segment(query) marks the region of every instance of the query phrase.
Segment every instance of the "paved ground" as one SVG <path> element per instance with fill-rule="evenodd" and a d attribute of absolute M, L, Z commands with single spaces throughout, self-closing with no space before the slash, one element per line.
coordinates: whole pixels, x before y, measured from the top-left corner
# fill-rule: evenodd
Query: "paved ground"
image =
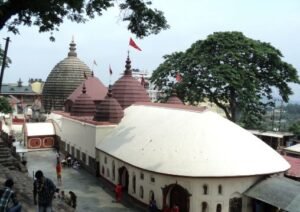
<path fill-rule="evenodd" d="M 64 190 L 67 194 L 71 189 L 77 196 L 77 211 L 82 212 L 117 212 L 142 211 L 141 209 L 137 209 L 133 204 L 131 204 L 127 201 L 124 203 L 117 203 L 114 201 L 113 190 L 109 187 L 105 186 L 105 184 L 98 179 L 82 169 L 76 170 L 72 168 L 64 168 L 62 172 L 62 179 L 63 181 L 62 186 L 57 186 L 62 190 Z M 27 165 L 29 174 L 32 178 L 34 171 L 41 170 L 44 172 L 45 176 L 51 179 L 56 183 L 56 173 L 55 168 L 56 156 L 54 151 L 51 150 L 47 151 L 40 151 L 30 152 L 26 153 L 28 163 Z"/>

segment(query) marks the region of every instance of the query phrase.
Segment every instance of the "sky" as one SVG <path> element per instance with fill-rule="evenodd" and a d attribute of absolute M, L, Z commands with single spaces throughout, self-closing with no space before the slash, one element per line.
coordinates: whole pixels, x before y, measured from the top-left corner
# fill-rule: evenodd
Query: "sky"
<path fill-rule="evenodd" d="M 118 79 L 124 71 L 125 61 L 129 50 L 133 68 L 144 70 L 150 73 L 158 67 L 163 61 L 163 56 L 178 51 L 184 51 L 198 40 L 202 40 L 214 32 L 221 31 L 242 31 L 246 37 L 270 43 L 284 54 L 283 60 L 293 65 L 300 75 L 300 62 L 298 58 L 300 54 L 300 0 L 186 0 L 152 0 L 152 6 L 164 12 L 170 28 L 156 35 L 151 35 L 142 39 L 138 39 L 127 30 L 127 23 L 120 20 L 120 13 L 118 8 L 110 8 L 101 16 L 82 24 L 77 24 L 66 20 L 59 28 L 59 32 L 54 32 L 55 42 L 49 40 L 50 33 L 38 33 L 38 27 L 19 27 L 20 35 L 14 35 L 5 29 L 0 30 L 0 38 L 4 38 L 9 36 L 11 40 L 8 51 L 8 55 L 11 59 L 12 63 L 9 68 L 5 69 L 3 83 L 14 83 L 20 79 L 27 85 L 29 78 L 40 78 L 44 81 L 56 64 L 67 57 L 69 45 L 73 36 L 77 49 L 77 56 L 94 71 L 95 75 L 106 85 Z M 300 101 L 300 85 L 291 85 L 295 95 L 290 97 L 291 102 Z M 130 36 L 143 51 L 139 52 L 128 46 Z M 109 64 L 114 72 L 110 80 L 109 79 Z M 0 44 L 4 49 L 5 41 L 0 39 Z M 94 59 L 98 65 L 93 65 Z"/>

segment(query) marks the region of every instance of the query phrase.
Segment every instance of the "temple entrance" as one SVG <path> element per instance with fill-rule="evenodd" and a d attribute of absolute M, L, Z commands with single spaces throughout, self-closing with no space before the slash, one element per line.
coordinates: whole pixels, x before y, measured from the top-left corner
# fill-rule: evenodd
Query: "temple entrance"
<path fill-rule="evenodd" d="M 169 207 L 171 208 L 176 205 L 177 206 L 179 207 L 179 211 L 182 212 L 189 212 L 189 197 L 191 196 L 188 191 L 184 188 L 177 184 L 172 184 L 163 188 L 163 206 L 164 208 Z"/>
<path fill-rule="evenodd" d="M 241 212 L 242 210 L 242 196 L 238 193 L 234 193 L 231 197 L 229 203 L 229 211 L 232 212 Z"/>
<path fill-rule="evenodd" d="M 128 169 L 127 171 L 126 167 L 122 166 L 124 167 L 119 168 L 118 171 L 118 181 L 120 185 L 121 183 L 123 190 L 124 191 L 128 191 L 128 186 L 129 178 Z"/>

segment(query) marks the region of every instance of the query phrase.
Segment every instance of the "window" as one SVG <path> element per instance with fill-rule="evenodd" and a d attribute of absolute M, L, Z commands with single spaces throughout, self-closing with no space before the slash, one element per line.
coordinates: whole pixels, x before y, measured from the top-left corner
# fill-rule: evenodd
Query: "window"
<path fill-rule="evenodd" d="M 218 194 L 220 194 L 221 196 L 222 192 L 222 185 L 219 185 L 218 188 Z"/>
<path fill-rule="evenodd" d="M 205 183 L 205 185 L 203 185 L 203 194 L 206 195 L 208 194 L 208 187 Z"/>
<path fill-rule="evenodd" d="M 140 175 L 140 179 L 143 180 L 144 178 L 144 174 L 142 172 Z"/>
<path fill-rule="evenodd" d="M 136 193 L 136 177 L 134 174 L 132 180 L 132 185 L 133 193 Z"/>
<path fill-rule="evenodd" d="M 207 212 L 208 210 L 208 206 L 207 202 L 202 202 L 202 212 Z"/>
<path fill-rule="evenodd" d="M 105 155 L 104 162 L 106 165 L 107 163 L 107 157 Z"/>
<path fill-rule="evenodd" d="M 217 204 L 216 212 L 221 212 L 222 210 L 222 205 L 221 204 Z"/>
<path fill-rule="evenodd" d="M 82 160 L 85 165 L 86 163 L 86 154 L 82 152 Z"/>
<path fill-rule="evenodd" d="M 116 162 L 112 161 L 112 177 L 114 181 L 115 179 L 115 163 Z"/>
<path fill-rule="evenodd" d="M 155 200 L 155 196 L 153 191 L 151 190 L 149 193 L 149 201 L 151 201 Z"/>
<path fill-rule="evenodd" d="M 106 174 L 109 179 L 110 175 L 109 168 L 106 169 Z"/>
<path fill-rule="evenodd" d="M 104 177 L 105 171 L 105 169 L 103 165 L 101 171 L 101 172 Z"/>
<path fill-rule="evenodd" d="M 141 199 L 143 199 L 144 195 L 143 187 L 141 185 L 140 187 L 140 194 L 139 194 Z"/>
<path fill-rule="evenodd" d="M 155 179 L 152 175 L 150 179 L 151 183 L 155 183 Z"/>

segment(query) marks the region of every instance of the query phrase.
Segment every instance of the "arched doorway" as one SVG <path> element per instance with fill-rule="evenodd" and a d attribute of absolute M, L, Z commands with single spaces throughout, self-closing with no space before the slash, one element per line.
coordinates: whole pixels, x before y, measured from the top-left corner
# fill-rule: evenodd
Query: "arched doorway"
<path fill-rule="evenodd" d="M 124 191 L 128 191 L 129 176 L 128 171 L 126 167 L 122 166 L 122 167 L 118 169 L 118 175 L 119 173 L 118 180 L 119 184 L 121 184 Z"/>
<path fill-rule="evenodd" d="M 242 210 L 242 198 L 241 194 L 237 193 L 233 193 L 235 194 L 232 194 L 230 199 L 229 202 L 229 212 L 241 212 Z"/>
<path fill-rule="evenodd" d="M 171 184 L 162 188 L 163 192 L 163 206 L 164 208 L 168 206 L 172 208 L 175 205 L 179 207 L 179 211 L 182 212 L 189 212 L 189 199 L 191 195 L 189 193 L 186 189 L 181 186 L 177 184 Z"/>

